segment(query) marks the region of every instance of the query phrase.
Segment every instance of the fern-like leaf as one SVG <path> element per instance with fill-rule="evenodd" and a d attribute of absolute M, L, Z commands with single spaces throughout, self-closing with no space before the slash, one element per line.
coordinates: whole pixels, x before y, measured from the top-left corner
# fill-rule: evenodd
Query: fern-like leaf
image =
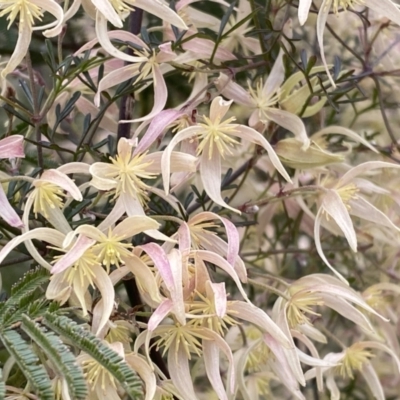
<path fill-rule="evenodd" d="M 136 374 L 128 365 L 120 355 L 106 345 L 92 333 L 79 326 L 72 320 L 65 316 L 58 316 L 50 313 L 46 313 L 43 322 L 51 329 L 60 335 L 65 337 L 72 341 L 74 345 L 89 355 L 101 365 L 121 383 L 127 393 L 132 399 L 143 398 L 142 388 L 140 380 Z"/>
<path fill-rule="evenodd" d="M 44 367 L 40 364 L 38 364 L 39 359 L 30 346 L 24 341 L 19 333 L 13 330 L 6 330 L 1 332 L 0 333 L 0 338 L 10 355 L 14 357 L 22 372 L 28 380 L 41 400 L 54 400 L 54 396 L 50 380 Z"/>
<path fill-rule="evenodd" d="M 70 395 L 72 399 L 77 400 L 86 399 L 87 393 L 87 388 L 82 369 L 78 365 L 75 358 L 66 345 L 52 332 L 48 332 L 38 324 L 33 321 L 26 315 L 22 315 L 22 328 L 28 335 L 41 349 L 46 355 L 58 373 L 67 383 Z"/>

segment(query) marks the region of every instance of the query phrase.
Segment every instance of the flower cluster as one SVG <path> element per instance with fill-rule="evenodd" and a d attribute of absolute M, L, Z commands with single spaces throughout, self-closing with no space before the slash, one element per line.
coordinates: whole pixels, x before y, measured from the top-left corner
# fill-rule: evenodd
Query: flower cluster
<path fill-rule="evenodd" d="M 29 267 L 50 271 L 40 296 L 41 306 L 69 316 L 139 377 L 144 399 L 308 399 L 313 393 L 332 398 L 394 398 L 400 391 L 400 347 L 398 325 L 400 210 L 400 139 L 396 138 L 397 109 L 398 45 L 400 6 L 391 0 L 300 0 L 295 4 L 283 0 L 229 2 L 222 0 L 102 0 L 62 2 L 51 0 L 0 0 L 0 16 L 6 19 L 9 32 L 17 31 L 17 41 L 11 56 L 1 64 L 1 100 L 3 129 L 0 142 L 0 265 L 14 283 Z M 11 355 L 3 370 L 5 399 L 39 398 L 35 378 L 4 338 L 4 332 L 19 332 L 27 317 L 20 297 L 14 304 L 16 320 L 8 327 L 0 305 L 0 338 Z M 112 368 L 59 334 L 65 345 L 75 351 L 75 363 L 85 380 L 89 400 L 126 399 L 129 392 Z M 71 376 L 62 374 L 38 341 L 37 361 L 51 380 L 55 399 L 72 400 Z M 45 41 L 44 65 L 34 57 L 43 34 Z M 46 312 L 31 313 L 36 324 L 46 319 Z"/>

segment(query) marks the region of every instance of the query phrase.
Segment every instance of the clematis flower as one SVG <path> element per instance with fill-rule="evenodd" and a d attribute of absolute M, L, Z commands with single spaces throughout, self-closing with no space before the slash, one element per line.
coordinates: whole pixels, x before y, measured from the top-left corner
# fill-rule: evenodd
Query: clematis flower
<path fill-rule="evenodd" d="M 400 373 L 400 361 L 397 355 L 387 346 L 379 342 L 369 341 L 357 342 L 339 353 L 330 353 L 325 356 L 324 360 L 341 364 L 336 367 L 322 367 L 323 373 L 326 373 L 326 381 L 327 387 L 330 392 L 332 400 L 340 400 L 340 390 L 336 383 L 335 378 L 339 375 L 343 378 L 354 379 L 354 373 L 359 371 L 376 400 L 385 400 L 385 396 L 382 385 L 376 372 L 369 360 L 375 355 L 367 349 L 373 349 L 384 352 L 390 355 L 395 362 L 397 373 Z M 311 379 L 315 377 L 317 369 L 313 368 L 305 373 L 306 379 Z"/>
<path fill-rule="evenodd" d="M 115 1 L 103 0 L 91 0 L 96 9 L 96 34 L 99 42 L 104 49 L 111 55 L 117 58 L 130 62 L 144 61 L 143 57 L 133 56 L 127 54 L 115 48 L 111 42 L 107 30 L 107 21 L 111 22 L 116 28 L 123 28 L 123 20 L 137 7 L 156 16 L 181 29 L 188 29 L 184 22 L 169 6 L 164 0 L 119 0 Z"/>
<path fill-rule="evenodd" d="M 355 7 L 356 6 L 366 6 L 378 14 L 400 25 L 400 10 L 397 5 L 391 0 L 323 0 L 320 6 L 317 19 L 317 38 L 320 49 L 320 53 L 323 64 L 330 80 L 333 86 L 336 86 L 330 73 L 328 65 L 327 66 L 324 50 L 324 44 L 323 35 L 328 16 L 332 9 L 338 18 L 341 11 L 346 11 Z M 312 0 L 299 0 L 298 13 L 299 22 L 302 26 L 306 22 L 312 2 Z"/>
<path fill-rule="evenodd" d="M 317 252 L 325 263 L 340 279 L 344 279 L 334 268 L 327 259 L 323 251 L 320 239 L 320 228 L 322 223 L 326 226 L 332 225 L 334 232 L 337 226 L 345 237 L 351 249 L 357 253 L 357 239 L 355 230 L 350 215 L 357 217 L 381 226 L 385 226 L 400 232 L 400 228 L 393 223 L 389 217 L 368 201 L 361 194 L 362 191 L 373 193 L 380 189 L 378 186 L 374 185 L 363 179 L 357 178 L 361 175 L 377 169 L 388 168 L 400 168 L 397 164 L 393 164 L 379 161 L 372 161 L 364 163 L 352 168 L 344 174 L 341 178 L 332 180 L 327 177 L 321 187 L 321 192 L 319 197 L 320 205 L 315 219 L 314 230 L 314 236 Z M 310 214 L 310 209 L 304 210 Z"/>
<path fill-rule="evenodd" d="M 128 121 L 120 121 L 123 122 L 137 122 L 151 119 L 162 111 L 166 103 L 168 94 L 167 89 L 163 75 L 163 73 L 168 71 L 161 71 L 161 64 L 165 63 L 176 59 L 176 54 L 172 51 L 170 43 L 166 43 L 159 46 L 158 50 L 154 49 L 149 49 L 145 42 L 136 36 L 128 32 L 118 31 L 112 33 L 113 38 L 131 42 L 143 50 L 134 49 L 134 53 L 137 55 L 138 61 L 114 70 L 109 73 L 99 82 L 98 90 L 94 99 L 96 106 L 100 106 L 100 96 L 101 92 L 106 90 L 123 82 L 131 79 L 136 76 L 135 84 L 143 81 L 151 75 L 154 88 L 154 96 L 155 102 L 153 108 L 147 116 Z"/>
<path fill-rule="evenodd" d="M 23 146 L 23 142 L 24 138 L 20 135 L 13 135 L 0 140 L 0 159 L 11 158 L 21 158 L 25 157 Z M 0 185 L 0 215 L 10 226 L 17 227 L 23 227 L 23 223 L 18 215 L 9 203 L 7 197 L 1 184 Z"/>
<path fill-rule="evenodd" d="M 33 30 L 45 30 L 44 35 L 48 37 L 52 37 L 59 34 L 63 21 L 64 16 L 62 7 L 54 0 L 47 0 L 43 1 L 37 0 L 5 0 L 0 3 L 0 17 L 8 15 L 7 19 L 9 22 L 8 29 L 14 23 L 17 17 L 19 17 L 19 33 L 17 43 L 14 51 L 7 65 L 0 74 L 4 77 L 15 69 L 21 62 L 27 53 L 31 39 Z M 37 20 L 41 21 L 44 11 L 53 15 L 57 19 L 52 23 L 41 26 L 34 26 Z"/>
<path fill-rule="evenodd" d="M 204 189 L 211 199 L 217 204 L 236 212 L 240 212 L 226 204 L 221 195 L 221 160 L 232 153 L 231 148 L 240 142 L 236 138 L 244 139 L 261 146 L 266 150 L 274 166 L 286 180 L 290 182 L 290 178 L 270 144 L 260 133 L 253 129 L 246 126 L 232 123 L 236 117 L 231 117 L 223 121 L 224 118 L 229 109 L 232 102 L 223 100 L 219 95 L 212 101 L 210 109 L 209 117 L 203 116 L 203 122 L 187 128 L 177 133 L 169 143 L 163 153 L 161 162 L 162 166 L 162 174 L 165 192 L 168 194 L 169 190 L 171 166 L 171 157 L 173 150 L 177 144 L 185 140 L 197 138 L 200 140 L 197 150 L 197 154 L 200 158 L 200 174 Z"/>
<path fill-rule="evenodd" d="M 129 216 L 140 215 L 144 215 L 143 209 L 149 198 L 147 192 L 153 192 L 171 203 L 171 197 L 167 198 L 162 191 L 152 186 L 146 184 L 143 180 L 148 179 L 154 179 L 161 173 L 161 152 L 148 154 L 147 152 L 138 154 L 134 151 L 135 141 L 121 138 L 118 144 L 118 155 L 114 158 L 110 157 L 111 163 L 105 163 L 101 162 L 95 163 L 90 166 L 90 172 L 93 178 L 90 184 L 99 190 L 109 191 L 113 191 L 116 203 L 112 212 L 104 223 L 110 225 L 114 223 L 126 212 Z M 172 157 L 172 168 L 176 171 L 194 171 L 196 168 L 196 157 L 182 153 L 175 152 Z M 145 232 L 153 237 L 163 240 L 170 239 L 157 231 L 151 230 Z M 176 208 L 176 205 L 170 204 Z"/>

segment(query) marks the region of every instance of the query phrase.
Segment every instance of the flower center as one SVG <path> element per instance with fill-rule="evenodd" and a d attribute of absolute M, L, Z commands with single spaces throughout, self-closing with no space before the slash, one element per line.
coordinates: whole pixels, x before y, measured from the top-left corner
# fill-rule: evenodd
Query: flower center
<path fill-rule="evenodd" d="M 177 343 L 176 349 L 178 350 L 182 345 L 188 359 L 191 359 L 191 353 L 194 353 L 201 357 L 202 349 L 202 345 L 199 339 L 209 339 L 201 334 L 201 328 L 199 328 L 192 323 L 190 323 L 183 326 L 179 324 L 169 326 L 165 326 L 165 330 L 163 331 L 159 340 L 155 343 L 157 350 L 161 347 L 165 347 L 163 352 L 163 356 L 164 356 L 173 342 Z"/>
<path fill-rule="evenodd" d="M 229 135 L 237 131 L 236 129 L 237 125 L 230 123 L 236 120 L 234 116 L 221 123 L 220 117 L 216 117 L 214 121 L 207 117 L 203 116 L 205 123 L 198 124 L 204 129 L 199 135 L 201 141 L 197 150 L 197 155 L 200 155 L 204 149 L 208 146 L 209 154 L 209 159 L 211 159 L 215 146 L 223 159 L 227 153 L 229 155 L 232 154 L 231 149 L 234 145 L 240 143 Z"/>
<path fill-rule="evenodd" d="M 131 196 L 138 199 L 142 206 L 149 199 L 146 192 L 149 186 L 143 183 L 141 179 L 155 179 L 156 173 L 146 172 L 146 170 L 153 162 L 143 162 L 146 153 L 132 157 L 128 155 L 124 157 L 117 155 L 116 158 L 110 158 L 113 164 L 114 172 L 105 175 L 112 178 L 117 181 L 116 196 L 117 197 L 122 193 L 127 193 Z"/>
<path fill-rule="evenodd" d="M 349 184 L 337 189 L 336 190 L 336 191 L 339 195 L 346 206 L 347 208 L 351 208 L 350 207 L 348 203 L 352 200 L 357 199 L 357 193 L 359 192 L 359 188 L 354 184 Z"/>
<path fill-rule="evenodd" d="M 360 370 L 363 366 L 369 359 L 373 357 L 372 353 L 364 348 L 361 343 L 357 343 L 349 347 L 345 352 L 345 356 L 341 361 L 341 365 L 337 367 L 338 371 L 342 377 L 347 377 L 354 380 L 354 376 L 353 372 Z"/>
<path fill-rule="evenodd" d="M 364 2 L 364 0 L 333 0 L 332 6 L 333 10 L 334 13 L 338 15 L 339 11 L 342 10 L 346 11 L 348 8 L 352 8 L 356 5 L 362 5 Z"/>
<path fill-rule="evenodd" d="M 15 1 L 4 2 L 10 4 L 4 10 L 0 12 L 0 17 L 9 14 L 7 18 L 8 22 L 9 20 L 8 30 L 12 24 L 15 20 L 19 14 L 19 21 L 21 25 L 26 24 L 30 27 L 34 25 L 34 20 L 37 19 L 41 21 L 43 14 L 39 6 L 27 0 L 13 0 Z"/>
<path fill-rule="evenodd" d="M 90 248 L 79 259 L 75 264 L 67 269 L 65 273 L 65 278 L 69 285 L 73 285 L 75 283 L 79 283 L 83 288 L 87 285 L 94 286 L 93 279 L 95 275 L 92 269 L 94 265 L 98 264 L 97 257 Z"/>
<path fill-rule="evenodd" d="M 62 208 L 63 204 L 62 196 L 63 197 L 65 196 L 61 188 L 51 183 L 45 182 L 38 182 L 35 189 L 34 196 L 33 211 L 36 217 L 39 212 L 47 218 L 48 218 L 49 214 L 49 209 Z"/>
<path fill-rule="evenodd" d="M 321 297 L 314 293 L 310 291 L 306 290 L 302 290 L 294 294 L 293 294 L 288 304 L 287 311 L 287 317 L 290 328 L 294 328 L 300 324 L 311 324 L 308 314 L 315 316 L 321 315 L 317 313 L 311 308 L 319 305 L 323 305 L 324 303 Z"/>
<path fill-rule="evenodd" d="M 248 85 L 249 93 L 253 100 L 255 106 L 259 111 L 259 116 L 260 120 L 264 123 L 268 121 L 268 117 L 265 115 L 265 111 L 266 111 L 270 108 L 275 108 L 278 102 L 280 97 L 280 93 L 278 92 L 271 93 L 269 96 L 266 96 L 263 90 L 264 85 L 262 79 L 259 79 L 254 89 L 249 81 Z"/>
<path fill-rule="evenodd" d="M 121 243 L 122 236 L 113 235 L 111 228 L 110 227 L 107 238 L 93 246 L 93 251 L 98 254 L 98 258 L 101 262 L 106 268 L 108 273 L 111 265 L 115 265 L 118 269 L 120 265 L 125 263 L 122 257 L 130 257 L 131 255 L 130 249 L 134 248 L 131 244 L 127 243 Z"/>
<path fill-rule="evenodd" d="M 84 373 L 85 378 L 92 392 L 94 391 L 99 385 L 104 393 L 109 392 L 110 386 L 116 389 L 117 387 L 115 379 L 107 370 L 96 361 L 92 359 L 88 359 L 81 362 Z"/>
<path fill-rule="evenodd" d="M 122 17 L 126 16 L 127 13 L 135 11 L 133 7 L 132 6 L 127 4 L 122 0 L 109 0 L 111 4 L 119 16 Z"/>
<path fill-rule="evenodd" d="M 189 222 L 189 227 L 191 238 L 192 245 L 194 249 L 204 248 L 204 244 L 211 244 L 212 238 L 216 233 L 208 229 L 217 228 L 219 226 L 211 222 L 204 222 L 196 224 L 191 225 Z"/>

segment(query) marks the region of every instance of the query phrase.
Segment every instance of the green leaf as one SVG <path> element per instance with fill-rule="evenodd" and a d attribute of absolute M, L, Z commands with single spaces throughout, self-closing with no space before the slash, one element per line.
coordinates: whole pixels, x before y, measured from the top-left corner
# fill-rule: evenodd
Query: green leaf
<path fill-rule="evenodd" d="M 43 365 L 38 364 L 39 359 L 32 349 L 22 338 L 20 334 L 13 330 L 7 330 L 0 333 L 0 338 L 7 350 L 15 359 L 22 372 L 28 380 L 41 400 L 54 400 L 54 395 L 49 377 Z"/>
<path fill-rule="evenodd" d="M 128 365 L 120 355 L 106 345 L 99 339 L 89 331 L 78 325 L 72 320 L 65 316 L 58 316 L 50 313 L 46 313 L 43 322 L 51 329 L 60 335 L 65 337 L 71 341 L 77 347 L 89 355 L 95 360 L 119 381 L 128 394 L 132 399 L 141 398 L 143 395 L 141 387 L 141 382 L 137 375 Z"/>
<path fill-rule="evenodd" d="M 22 328 L 35 343 L 40 347 L 52 364 L 52 367 L 55 368 L 59 376 L 63 378 L 67 383 L 69 389 L 69 393 L 72 399 L 78 400 L 82 400 L 86 399 L 87 393 L 87 388 L 82 369 L 78 365 L 75 358 L 66 345 L 52 332 L 46 332 L 44 328 L 30 319 L 27 315 L 22 315 Z"/>

